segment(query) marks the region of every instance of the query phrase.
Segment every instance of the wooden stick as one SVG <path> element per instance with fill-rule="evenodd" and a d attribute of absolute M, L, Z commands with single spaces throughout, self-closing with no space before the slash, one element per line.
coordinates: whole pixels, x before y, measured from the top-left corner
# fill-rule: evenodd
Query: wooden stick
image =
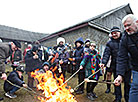
<path fill-rule="evenodd" d="M 94 73 L 89 76 L 88 79 L 97 73 L 101 70 L 101 68 L 99 69 Z M 77 88 L 85 82 L 85 80 L 83 81 L 74 88 L 75 91 L 76 89 Z"/>
<path fill-rule="evenodd" d="M 100 81 L 92 80 L 86 79 L 85 82 L 94 82 L 101 83 L 110 84 L 114 84 L 114 82 L 112 82 Z"/>
<path fill-rule="evenodd" d="M 80 67 L 76 72 L 65 81 L 61 86 L 62 86 L 66 83 L 77 74 L 80 70 Z"/>

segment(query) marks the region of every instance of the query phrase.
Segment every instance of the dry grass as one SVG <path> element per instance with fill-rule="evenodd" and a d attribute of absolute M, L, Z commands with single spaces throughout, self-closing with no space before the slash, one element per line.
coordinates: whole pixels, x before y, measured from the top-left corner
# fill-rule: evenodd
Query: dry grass
<path fill-rule="evenodd" d="M 87 99 L 86 95 L 86 91 L 84 94 L 80 95 L 75 95 L 76 100 L 79 102 L 112 102 L 114 100 L 113 89 L 114 86 L 112 85 L 111 93 L 107 94 L 105 94 L 106 86 L 106 84 L 98 84 L 95 89 L 95 93 L 96 93 L 98 97 L 98 98 L 94 100 L 96 101 L 91 101 L 88 99 Z M 4 101 L 2 102 L 40 102 L 37 98 L 37 96 L 31 93 L 29 93 L 25 90 L 22 89 L 17 92 L 16 93 L 16 94 L 18 97 L 14 99 L 10 99 L 4 96 L 3 83 L 4 83 L 1 79 L 0 81 L 0 97 L 4 97 Z M 71 79 L 68 83 L 68 86 L 71 86 L 73 89 L 77 84 L 77 76 L 75 76 L 75 77 Z M 27 76 L 25 73 L 24 76 L 25 82 L 27 82 Z M 68 74 L 67 72 L 67 79 L 70 75 L 69 72 Z M 11 72 L 11 70 L 8 66 L 8 71 L 10 70 Z M 101 80 L 104 78 L 102 77 L 99 79 Z M 124 102 L 124 99 L 122 99 L 122 102 Z"/>

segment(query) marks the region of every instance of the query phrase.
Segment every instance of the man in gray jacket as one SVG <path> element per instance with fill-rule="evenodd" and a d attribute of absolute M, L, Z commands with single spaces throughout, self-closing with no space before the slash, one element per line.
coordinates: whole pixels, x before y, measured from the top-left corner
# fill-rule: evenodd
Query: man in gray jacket
<path fill-rule="evenodd" d="M 13 51 L 15 51 L 16 48 L 21 48 L 21 46 L 20 42 L 13 40 L 15 41 L 13 41 L 9 44 L 10 43 L 6 43 L 2 42 L 0 45 L 0 75 L 2 80 L 6 80 L 7 79 L 7 75 L 5 73 L 5 62 L 7 58 L 11 55 Z M 0 98 L 0 101 L 4 99 L 2 98 Z"/>

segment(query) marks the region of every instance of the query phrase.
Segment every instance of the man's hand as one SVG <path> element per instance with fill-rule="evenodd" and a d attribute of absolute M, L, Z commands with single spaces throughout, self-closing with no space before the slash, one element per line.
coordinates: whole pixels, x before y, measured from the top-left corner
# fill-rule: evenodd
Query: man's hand
<path fill-rule="evenodd" d="M 1 79 L 3 80 L 7 80 L 7 75 L 4 73 L 2 73 Z"/>
<path fill-rule="evenodd" d="M 72 58 L 73 61 L 75 61 L 75 58 Z"/>
<path fill-rule="evenodd" d="M 83 69 L 83 66 L 82 65 L 78 68 Z"/>
<path fill-rule="evenodd" d="M 123 79 L 121 75 L 117 75 L 119 76 L 114 80 L 115 85 L 118 86 L 121 84 Z"/>
<path fill-rule="evenodd" d="M 105 68 L 105 64 L 102 63 L 98 65 L 101 67 L 102 71 L 103 75 L 105 71 L 105 70 L 104 66 Z"/>
<path fill-rule="evenodd" d="M 34 59 L 38 59 L 38 55 L 34 55 L 33 57 Z"/>
<path fill-rule="evenodd" d="M 77 64 L 73 62 L 72 64 L 75 65 Z"/>
<path fill-rule="evenodd" d="M 62 73 L 62 71 L 61 67 L 58 69 L 59 73 Z"/>
<path fill-rule="evenodd" d="M 84 79 L 85 82 L 89 82 L 89 79 L 87 78 Z"/>
<path fill-rule="evenodd" d="M 63 64 L 63 60 L 60 60 L 59 63 L 62 64 Z"/>
<path fill-rule="evenodd" d="M 99 65 L 103 71 L 105 64 L 101 63 Z"/>
<path fill-rule="evenodd" d="M 23 84 L 23 87 L 26 88 L 29 86 L 27 84 Z"/>

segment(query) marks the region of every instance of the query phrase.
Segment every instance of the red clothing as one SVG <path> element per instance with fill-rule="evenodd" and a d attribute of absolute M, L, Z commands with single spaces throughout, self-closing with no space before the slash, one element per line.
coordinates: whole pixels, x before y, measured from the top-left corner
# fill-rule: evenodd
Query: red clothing
<path fill-rule="evenodd" d="M 24 50 L 23 55 L 23 61 L 25 61 L 25 59 L 24 59 L 27 52 L 28 51 L 32 48 L 31 47 L 28 47 Z"/>

